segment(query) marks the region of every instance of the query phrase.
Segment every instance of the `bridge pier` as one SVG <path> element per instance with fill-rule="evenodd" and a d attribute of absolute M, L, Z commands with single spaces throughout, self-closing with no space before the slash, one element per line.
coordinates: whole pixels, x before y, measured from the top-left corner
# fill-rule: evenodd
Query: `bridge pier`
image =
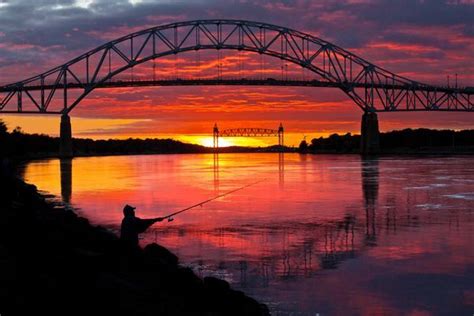
<path fill-rule="evenodd" d="M 66 113 L 61 115 L 60 130 L 60 143 L 59 154 L 61 158 L 70 158 L 73 156 L 72 141 L 72 131 L 70 119 L 69 115 Z"/>
<path fill-rule="evenodd" d="M 364 112 L 361 122 L 361 139 L 360 144 L 361 150 L 361 154 L 366 155 L 375 154 L 379 153 L 380 149 L 380 136 L 377 113 L 373 112 Z"/>
<path fill-rule="evenodd" d="M 284 145 L 284 129 L 282 123 L 280 123 L 278 130 L 278 143 L 280 151 L 283 151 Z"/>
<path fill-rule="evenodd" d="M 214 152 L 217 153 L 218 153 L 219 143 L 219 130 L 217 126 L 217 124 L 216 122 L 213 128 L 213 144 Z"/>

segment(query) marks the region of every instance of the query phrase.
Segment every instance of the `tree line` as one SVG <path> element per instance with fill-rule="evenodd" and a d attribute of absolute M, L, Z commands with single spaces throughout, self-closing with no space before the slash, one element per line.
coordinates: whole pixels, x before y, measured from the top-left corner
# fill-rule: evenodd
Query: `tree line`
<path fill-rule="evenodd" d="M 474 152 L 474 130 L 463 130 L 459 131 L 447 130 L 440 130 L 422 129 L 408 129 L 386 132 L 380 134 L 380 148 L 381 152 L 405 152 L 444 151 L 448 152 L 453 151 L 470 152 Z M 360 149 L 360 135 L 353 135 L 349 133 L 343 135 L 333 134 L 328 137 L 313 138 L 309 144 L 304 140 L 300 143 L 299 148 L 300 152 L 320 152 L 357 153 Z"/>
<path fill-rule="evenodd" d="M 74 156 L 113 155 L 146 154 L 201 153 L 213 153 L 215 149 L 199 145 L 186 143 L 170 139 L 160 139 L 154 138 L 140 139 L 136 138 L 123 139 L 94 140 L 86 138 L 72 138 Z M 19 126 L 9 132 L 4 122 L 0 119 L 0 156 L 27 158 L 57 157 L 59 152 L 60 141 L 59 137 L 54 137 L 42 134 L 25 134 Z M 278 146 L 261 147 L 257 148 L 236 146 L 218 148 L 220 153 L 231 152 L 266 152 L 279 151 Z"/>
<path fill-rule="evenodd" d="M 393 153 L 440 152 L 459 152 L 474 153 L 474 130 L 453 131 L 449 130 L 412 129 L 380 133 L 380 146 L 381 152 Z M 192 144 L 185 143 L 171 139 L 137 139 L 131 138 L 123 140 L 114 139 L 100 140 L 73 138 L 73 153 L 78 156 L 85 155 L 153 154 L 190 153 L 213 153 L 213 148 Z M 9 132 L 4 122 L 0 120 L 0 156 L 35 158 L 46 157 L 57 157 L 59 147 L 59 138 L 41 134 L 26 134 L 18 127 Z M 323 153 L 358 153 L 360 149 L 360 135 L 354 135 L 348 133 L 343 135 L 333 134 L 327 137 L 314 138 L 309 143 L 303 140 L 298 147 L 298 152 Z M 220 148 L 219 152 L 230 152 L 281 151 L 277 145 L 263 148 L 239 147 L 228 147 Z M 289 152 L 296 151 L 292 148 L 286 147 L 282 150 Z"/>
<path fill-rule="evenodd" d="M 131 138 L 123 140 L 114 139 L 104 140 L 100 140 L 73 138 L 73 150 L 76 155 L 95 155 L 118 154 L 175 153 L 202 153 L 209 152 L 212 150 L 203 146 L 185 143 L 170 139 L 135 139 Z M 5 156 L 16 157 L 53 157 L 58 155 L 59 145 L 60 143 L 59 138 L 41 134 L 26 134 L 18 127 L 9 133 L 5 124 L 0 119 L 0 140 L 1 154 Z"/>

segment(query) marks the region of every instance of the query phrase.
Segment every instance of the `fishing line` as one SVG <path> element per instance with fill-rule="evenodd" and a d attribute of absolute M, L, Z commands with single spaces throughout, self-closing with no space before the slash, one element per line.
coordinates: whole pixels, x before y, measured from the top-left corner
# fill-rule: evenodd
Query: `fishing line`
<path fill-rule="evenodd" d="M 169 222 L 173 220 L 173 216 L 180 214 L 199 206 L 202 206 L 207 203 L 217 199 L 228 195 L 244 189 L 264 181 L 267 179 L 263 179 L 258 181 L 232 190 L 221 194 L 214 197 L 201 202 L 188 207 L 170 214 L 163 217 L 161 218 L 166 219 L 168 219 Z"/>

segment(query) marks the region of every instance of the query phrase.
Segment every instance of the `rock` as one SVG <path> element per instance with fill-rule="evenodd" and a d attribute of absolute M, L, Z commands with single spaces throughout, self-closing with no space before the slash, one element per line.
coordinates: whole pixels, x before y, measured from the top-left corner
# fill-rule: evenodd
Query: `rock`
<path fill-rule="evenodd" d="M 205 277 L 204 280 L 204 284 L 206 288 L 212 291 L 227 291 L 231 288 L 230 287 L 229 283 L 223 280 L 213 277 Z"/>
<path fill-rule="evenodd" d="M 155 243 L 147 245 L 144 249 L 144 254 L 146 262 L 152 264 L 172 266 L 177 266 L 179 261 L 177 256 L 175 255 L 167 249 Z"/>

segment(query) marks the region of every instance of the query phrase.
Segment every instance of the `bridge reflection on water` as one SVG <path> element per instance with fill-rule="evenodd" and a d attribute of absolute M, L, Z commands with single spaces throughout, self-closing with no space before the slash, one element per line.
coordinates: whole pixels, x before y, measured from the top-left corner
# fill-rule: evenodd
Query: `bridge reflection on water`
<path fill-rule="evenodd" d="M 60 161 L 60 180 L 61 194 L 62 202 L 66 205 L 70 205 L 73 190 L 72 185 L 72 180 L 73 158 L 61 158 Z M 213 154 L 213 177 L 214 191 L 219 192 L 219 155 L 221 155 L 217 152 Z M 278 167 L 279 183 L 282 187 L 284 183 L 284 152 L 278 152 Z"/>
<path fill-rule="evenodd" d="M 62 200 L 65 205 L 70 205 L 71 201 L 72 193 L 72 166 L 73 162 L 71 158 L 62 158 L 64 159 L 60 159 L 60 172 L 61 192 L 61 196 Z"/>
<path fill-rule="evenodd" d="M 217 152 L 213 153 L 213 176 L 214 189 L 217 193 L 219 190 L 219 154 L 220 153 Z M 285 153 L 283 152 L 280 152 L 276 153 L 278 156 L 278 173 L 279 185 L 282 187 L 284 184 L 284 172 L 285 174 L 284 157 Z"/>
<path fill-rule="evenodd" d="M 378 197 L 379 181 L 378 159 L 361 160 L 362 189 L 364 198 L 365 216 L 363 220 L 365 224 L 364 239 L 360 238 L 357 245 L 356 226 L 362 226 L 359 218 L 348 209 L 346 214 L 342 219 L 323 223 L 315 222 L 298 225 L 294 223 L 288 226 L 276 227 L 267 227 L 269 236 L 272 234 L 271 230 L 277 230 L 282 236 L 283 243 L 278 253 L 273 249 L 265 249 L 258 264 L 258 268 L 252 267 L 253 262 L 240 261 L 240 286 L 245 289 L 248 285 L 248 279 L 252 280 L 254 287 L 256 282 L 262 287 L 270 286 L 271 280 L 280 279 L 294 280 L 300 277 L 308 278 L 315 277 L 320 270 L 337 269 L 342 262 L 354 258 L 367 247 L 376 246 L 376 205 Z M 280 187 L 284 185 L 284 154 L 280 152 L 278 162 Z M 292 236 L 302 233 L 305 237 L 303 242 L 294 244 Z M 223 261 L 218 267 L 223 268 L 227 265 Z"/>

